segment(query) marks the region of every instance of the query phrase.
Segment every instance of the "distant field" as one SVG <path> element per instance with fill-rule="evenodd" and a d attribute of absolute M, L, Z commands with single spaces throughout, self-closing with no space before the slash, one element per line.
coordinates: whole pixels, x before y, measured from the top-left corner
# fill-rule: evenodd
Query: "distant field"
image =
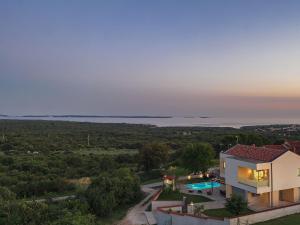
<path fill-rule="evenodd" d="M 94 154 L 95 155 L 115 155 L 128 154 L 133 155 L 138 153 L 138 150 L 132 149 L 111 149 L 95 148 L 91 149 L 89 148 L 85 148 L 83 149 L 75 150 L 74 153 L 76 153 L 84 155 Z"/>

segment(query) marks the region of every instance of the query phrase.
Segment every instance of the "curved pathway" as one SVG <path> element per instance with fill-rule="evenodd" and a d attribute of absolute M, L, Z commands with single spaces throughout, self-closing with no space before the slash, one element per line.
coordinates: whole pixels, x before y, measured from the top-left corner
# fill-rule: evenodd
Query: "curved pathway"
<path fill-rule="evenodd" d="M 156 183 L 144 185 L 141 186 L 141 189 L 143 192 L 148 194 L 142 201 L 130 209 L 127 213 L 126 217 L 119 222 L 118 225 L 147 225 L 148 223 L 145 215 L 144 212 L 148 206 L 150 202 L 146 204 L 145 203 L 151 199 L 155 193 L 157 193 L 158 190 L 153 188 L 156 188 L 154 187 L 162 186 L 162 182 L 157 182 L 159 183 Z"/>

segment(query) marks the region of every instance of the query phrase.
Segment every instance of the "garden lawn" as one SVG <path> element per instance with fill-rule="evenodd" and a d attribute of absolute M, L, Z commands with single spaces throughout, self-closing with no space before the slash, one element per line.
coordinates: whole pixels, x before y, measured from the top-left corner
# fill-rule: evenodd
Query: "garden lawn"
<path fill-rule="evenodd" d="M 222 218 L 227 217 L 231 217 L 236 216 L 230 212 L 225 208 L 221 208 L 219 209 L 213 209 L 205 210 L 204 213 L 205 215 L 213 217 L 218 217 Z M 252 211 L 248 209 L 246 210 L 245 211 L 241 213 L 241 215 L 246 214 L 253 212 L 254 211 Z"/>
<path fill-rule="evenodd" d="M 271 220 L 264 222 L 253 224 L 256 225 L 296 225 L 300 223 L 300 214 L 294 214 L 292 215 L 291 215 L 279 218 L 272 220 Z"/>
<path fill-rule="evenodd" d="M 203 196 L 195 195 L 185 194 L 178 191 L 163 191 L 160 195 L 157 200 L 160 201 L 180 201 L 183 199 L 184 195 L 187 199 L 188 204 L 192 202 L 195 203 L 205 202 L 212 201 L 212 200 Z"/>

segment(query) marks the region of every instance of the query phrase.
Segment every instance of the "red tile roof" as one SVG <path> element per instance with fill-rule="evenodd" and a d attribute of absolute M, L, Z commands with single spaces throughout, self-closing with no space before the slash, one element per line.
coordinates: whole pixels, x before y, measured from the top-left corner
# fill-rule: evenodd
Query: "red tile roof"
<path fill-rule="evenodd" d="M 285 148 L 299 155 L 300 155 L 300 141 L 286 141 L 283 145 Z"/>
<path fill-rule="evenodd" d="M 284 150 L 285 148 L 287 150 L 285 146 L 283 145 L 264 145 L 263 147 L 267 148 L 276 149 L 280 149 Z"/>
<path fill-rule="evenodd" d="M 164 175 L 163 178 L 163 180 L 167 180 L 165 179 L 170 180 L 174 180 L 175 178 L 175 176 L 168 175 Z"/>
<path fill-rule="evenodd" d="M 274 160 L 280 156 L 288 150 L 284 148 L 279 148 L 261 147 L 257 147 L 253 145 L 254 146 L 242 145 L 239 144 L 235 146 L 226 151 L 225 154 L 228 154 L 239 158 L 251 160 L 267 162 L 270 162 Z"/>

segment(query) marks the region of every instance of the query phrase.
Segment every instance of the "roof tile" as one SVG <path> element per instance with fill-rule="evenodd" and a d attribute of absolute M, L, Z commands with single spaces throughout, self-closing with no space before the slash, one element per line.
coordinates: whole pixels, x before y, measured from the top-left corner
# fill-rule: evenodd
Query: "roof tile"
<path fill-rule="evenodd" d="M 258 161 L 269 162 L 271 162 L 284 153 L 288 150 L 284 148 L 274 147 L 275 148 L 267 147 L 257 147 L 253 145 L 254 146 L 242 145 L 239 144 L 235 146 L 226 151 L 225 154 L 227 154 L 240 158 Z"/>

